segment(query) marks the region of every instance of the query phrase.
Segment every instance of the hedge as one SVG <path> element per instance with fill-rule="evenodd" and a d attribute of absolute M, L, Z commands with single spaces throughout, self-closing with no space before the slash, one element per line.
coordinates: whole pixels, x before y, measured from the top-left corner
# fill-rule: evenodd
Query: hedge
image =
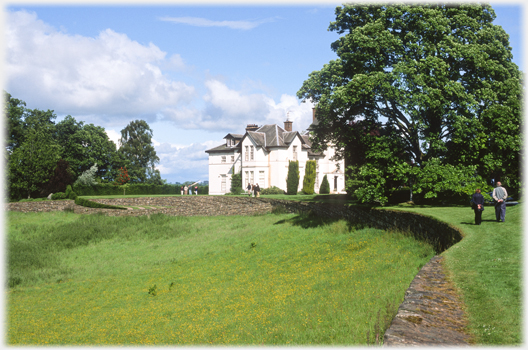
<path fill-rule="evenodd" d="M 117 209 L 126 210 L 126 208 L 124 207 L 117 206 L 100 203 L 91 201 L 77 196 L 75 199 L 75 204 L 80 205 L 86 207 L 94 208 L 113 209 Z"/>

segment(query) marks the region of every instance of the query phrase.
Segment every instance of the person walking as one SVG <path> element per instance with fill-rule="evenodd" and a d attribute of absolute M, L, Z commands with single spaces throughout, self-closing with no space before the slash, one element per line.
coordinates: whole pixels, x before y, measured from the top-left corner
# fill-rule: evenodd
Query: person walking
<path fill-rule="evenodd" d="M 184 195 L 184 186 L 182 186 L 181 189 L 181 195 Z"/>
<path fill-rule="evenodd" d="M 256 197 L 260 197 L 260 188 L 258 184 L 258 182 L 255 186 L 255 193 Z"/>
<path fill-rule="evenodd" d="M 195 195 L 198 195 L 198 188 L 199 187 L 195 186 Z"/>
<path fill-rule="evenodd" d="M 472 196 L 471 201 L 472 209 L 474 210 L 475 216 L 475 225 L 480 225 L 482 221 L 482 212 L 484 209 L 484 198 L 481 193 L 481 190 L 477 188 Z"/>
<path fill-rule="evenodd" d="M 184 195 L 188 194 L 187 193 L 188 188 L 186 184 L 184 187 Z"/>
<path fill-rule="evenodd" d="M 503 186 L 502 188 L 501 182 L 497 181 L 496 183 L 497 185 L 493 191 L 492 196 L 495 201 L 495 210 L 496 218 L 497 222 L 504 222 L 505 220 L 506 205 L 505 201 L 507 198 L 507 192 Z"/>
<path fill-rule="evenodd" d="M 248 185 L 246 189 L 247 189 L 248 195 L 249 197 L 251 194 L 251 184 L 248 183 Z"/>

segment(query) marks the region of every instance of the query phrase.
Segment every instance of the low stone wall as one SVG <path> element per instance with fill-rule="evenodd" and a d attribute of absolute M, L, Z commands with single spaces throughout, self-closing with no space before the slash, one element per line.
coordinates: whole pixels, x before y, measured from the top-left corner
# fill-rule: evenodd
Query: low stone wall
<path fill-rule="evenodd" d="M 189 196 L 153 197 L 143 197 L 112 199 L 93 199 L 92 201 L 119 206 L 128 207 L 130 210 L 123 210 L 92 208 L 83 207 L 75 204 L 73 200 L 26 202 L 7 203 L 7 210 L 27 212 L 39 212 L 63 210 L 67 207 L 77 213 L 104 213 L 110 216 L 134 216 L 161 213 L 174 216 L 203 216 L 252 215 L 268 213 L 275 207 L 282 207 L 291 212 L 310 212 L 316 215 L 332 219 L 345 219 L 358 224 L 388 230 L 398 230 L 410 233 L 417 239 L 424 240 L 432 244 L 437 252 L 442 252 L 462 239 L 462 234 L 457 228 L 428 216 L 407 212 L 394 210 L 372 209 L 336 204 L 309 202 L 302 202 L 264 198 L 224 196 Z"/>
<path fill-rule="evenodd" d="M 446 223 L 431 217 L 415 213 L 396 210 L 373 209 L 337 204 L 322 203 L 300 202 L 263 198 L 258 198 L 262 201 L 269 203 L 274 207 L 281 206 L 292 212 L 310 212 L 316 215 L 328 218 L 338 219 L 342 218 L 354 223 L 386 230 L 396 230 L 406 232 L 411 234 L 417 239 L 426 241 L 433 245 L 438 254 L 461 240 L 463 236 L 459 229 Z"/>
<path fill-rule="evenodd" d="M 7 210 L 26 212 L 36 212 L 59 211 L 69 209 L 76 213 L 83 214 L 103 213 L 109 216 L 132 216 L 149 215 L 159 213 L 174 216 L 209 216 L 252 215 L 269 213 L 272 209 L 272 205 L 254 198 L 219 196 L 189 196 L 155 197 L 144 197 L 109 199 L 92 199 L 92 201 L 112 205 L 127 207 L 128 210 L 89 208 L 75 204 L 73 200 L 46 201 L 30 202 L 18 202 L 5 204 Z"/>

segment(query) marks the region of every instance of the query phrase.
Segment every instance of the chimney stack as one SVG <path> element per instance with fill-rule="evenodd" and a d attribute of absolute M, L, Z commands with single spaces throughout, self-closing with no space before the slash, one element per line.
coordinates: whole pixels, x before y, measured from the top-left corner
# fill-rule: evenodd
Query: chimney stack
<path fill-rule="evenodd" d="M 312 108 L 313 114 L 313 122 L 317 121 L 316 120 L 316 107 L 314 107 Z"/>
<path fill-rule="evenodd" d="M 292 131 L 292 120 L 291 122 L 288 118 L 284 123 L 284 127 L 285 131 L 290 132 Z"/>
<path fill-rule="evenodd" d="M 256 124 L 248 124 L 247 123 L 246 132 L 249 131 L 255 131 L 259 129 L 258 125 Z"/>

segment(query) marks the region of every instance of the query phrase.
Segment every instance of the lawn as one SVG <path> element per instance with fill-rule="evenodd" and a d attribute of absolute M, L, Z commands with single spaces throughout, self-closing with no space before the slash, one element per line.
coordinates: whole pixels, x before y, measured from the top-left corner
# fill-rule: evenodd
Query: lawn
<path fill-rule="evenodd" d="M 389 208 L 411 211 L 434 217 L 460 228 L 464 234 L 464 239 L 441 254 L 445 257 L 445 265 L 449 274 L 459 291 L 467 308 L 466 312 L 469 322 L 469 331 L 475 335 L 478 344 L 495 345 L 520 345 L 522 341 L 522 255 L 522 224 L 523 204 L 507 207 L 505 223 L 496 222 L 493 206 L 486 206 L 482 217 L 483 221 L 481 225 L 474 225 L 474 213 L 469 207 L 409 207 L 397 206 Z"/>
<path fill-rule="evenodd" d="M 432 247 L 400 234 L 372 229 L 357 229 L 342 221 L 323 221 L 317 218 L 290 214 L 271 214 L 247 217 L 170 217 L 159 214 L 139 217 L 112 217 L 59 212 L 49 213 L 28 213 L 8 212 L 7 217 L 8 278 L 12 286 L 6 294 L 7 327 L 6 340 L 9 345 L 206 345 L 364 345 L 373 342 L 376 333 L 382 334 L 394 315 L 411 281 L 419 270 L 434 254 Z"/>

